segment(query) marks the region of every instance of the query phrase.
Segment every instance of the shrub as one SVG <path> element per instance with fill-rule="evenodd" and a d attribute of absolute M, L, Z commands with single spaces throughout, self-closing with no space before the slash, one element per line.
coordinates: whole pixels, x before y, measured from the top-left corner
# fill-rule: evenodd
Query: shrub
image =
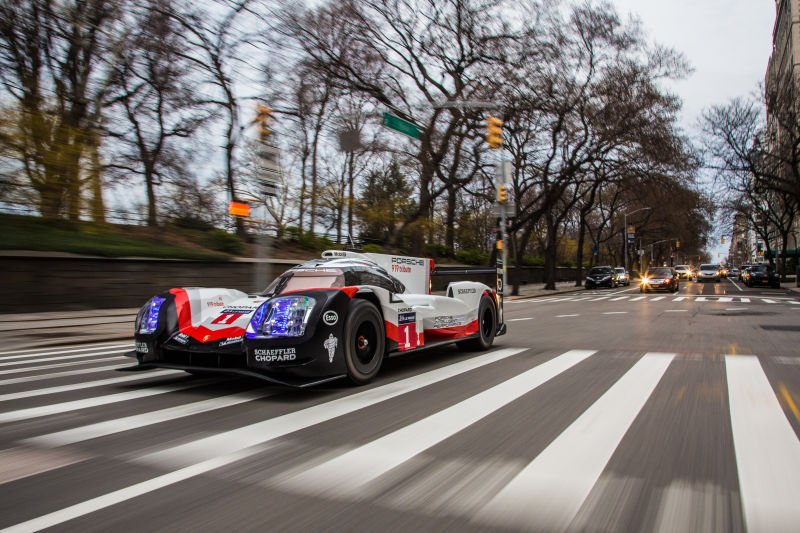
<path fill-rule="evenodd" d="M 463 249 L 456 252 L 455 257 L 459 262 L 470 265 L 484 265 L 488 263 L 489 258 L 489 254 L 480 249 L 470 248 L 468 249 Z"/>
<path fill-rule="evenodd" d="M 212 230 L 208 235 L 208 239 L 207 243 L 208 247 L 214 250 L 235 255 L 239 255 L 243 253 L 245 249 L 244 242 L 237 236 L 220 229 Z"/>
<path fill-rule="evenodd" d="M 544 258 L 539 256 L 524 256 L 522 262 L 523 266 L 544 266 L 545 262 Z"/>
<path fill-rule="evenodd" d="M 383 246 L 377 244 L 373 244 L 369 243 L 370 244 L 364 244 L 362 247 L 363 252 L 368 253 L 384 253 L 384 249 Z"/>
<path fill-rule="evenodd" d="M 442 244 L 426 244 L 424 250 L 425 257 L 441 258 L 454 256 L 452 249 Z"/>

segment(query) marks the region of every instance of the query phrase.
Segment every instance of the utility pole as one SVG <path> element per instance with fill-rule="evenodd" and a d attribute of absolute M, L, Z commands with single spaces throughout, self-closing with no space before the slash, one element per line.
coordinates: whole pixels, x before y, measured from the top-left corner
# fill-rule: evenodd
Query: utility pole
<path fill-rule="evenodd" d="M 646 210 L 651 210 L 651 207 L 644 207 L 635 210 L 629 213 L 627 212 L 623 212 L 624 222 L 623 236 L 624 238 L 624 267 L 627 273 L 628 269 L 628 241 L 630 237 L 628 230 L 627 221 L 627 215 L 630 214 L 632 215 L 638 212 Z M 635 232 L 634 235 L 635 238 Z"/>

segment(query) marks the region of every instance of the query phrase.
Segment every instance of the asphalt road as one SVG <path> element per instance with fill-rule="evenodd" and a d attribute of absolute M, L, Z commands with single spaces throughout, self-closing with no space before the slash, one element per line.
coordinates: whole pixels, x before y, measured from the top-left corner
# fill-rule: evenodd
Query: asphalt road
<path fill-rule="evenodd" d="M 120 355 L 130 349 L 131 341 L 0 352 L 0 529 L 86 531 L 482 531 L 486 530 L 667 531 L 798 531 L 800 523 L 800 294 L 785 290 L 751 289 L 725 280 L 719 284 L 683 283 L 679 294 L 641 294 L 635 289 L 598 290 L 506 303 L 509 332 L 487 353 L 464 353 L 449 348 L 388 360 L 374 384 L 359 388 L 338 384 L 310 390 L 283 389 L 240 378 L 196 378 L 174 371 L 122 374 L 113 370 L 130 362 Z"/>

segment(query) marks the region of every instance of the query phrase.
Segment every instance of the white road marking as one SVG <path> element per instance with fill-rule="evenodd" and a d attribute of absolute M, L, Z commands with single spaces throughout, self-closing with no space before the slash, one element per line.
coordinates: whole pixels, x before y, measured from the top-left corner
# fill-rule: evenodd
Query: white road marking
<path fill-rule="evenodd" d="M 162 377 L 168 375 L 174 375 L 183 371 L 175 370 L 158 370 L 160 371 L 137 372 L 133 375 L 72 384 L 45 388 L 6 394 L 0 395 L 0 402 L 8 401 L 77 390 L 133 381 L 142 380 L 155 377 Z"/>
<path fill-rule="evenodd" d="M 631 296 L 627 295 L 626 295 L 618 297 L 612 298 L 608 301 L 617 301 L 629 298 Z"/>
<path fill-rule="evenodd" d="M 600 297 L 591 299 L 592 302 L 604 300 L 610 297 L 611 296 L 602 296 Z"/>
<path fill-rule="evenodd" d="M 54 447 L 63 446 L 164 422 L 237 405 L 261 399 L 277 394 L 274 390 L 267 392 L 261 389 L 217 397 L 191 403 L 107 421 L 97 423 L 27 439 L 23 443 L 35 446 Z"/>
<path fill-rule="evenodd" d="M 29 355 L 15 356 L 13 358 L 26 357 L 34 357 L 38 355 L 54 355 L 68 353 L 72 353 L 80 351 L 105 350 L 116 348 L 127 348 L 132 350 L 135 346 L 129 342 L 125 344 L 97 344 L 75 345 L 70 345 L 68 349 L 62 349 L 55 351 L 51 351 L 55 348 L 44 349 L 33 351 L 29 349 L 23 349 L 0 352 L 0 355 L 19 354 L 26 353 Z M 1 359 L 12 359 L 9 357 L 2 357 Z"/>
<path fill-rule="evenodd" d="M 209 437 L 139 458 L 160 463 L 165 458 L 170 462 L 174 461 L 189 462 L 187 466 L 157 477 L 53 512 L 12 526 L 4 531 L 21 532 L 37 531 L 48 528 L 197 476 L 264 451 L 262 445 L 279 437 L 401 395 L 520 353 L 526 349 L 503 349 L 418 375 L 295 412 Z M 192 464 L 193 459 L 199 456 L 210 457 Z"/>
<path fill-rule="evenodd" d="M 523 321 L 532 320 L 536 318 L 534 317 L 526 317 L 524 318 L 518 318 L 510 319 L 506 319 L 505 322 Z"/>
<path fill-rule="evenodd" d="M 331 401 L 260 422 L 200 439 L 189 443 L 139 457 L 138 461 L 161 466 L 183 465 L 208 459 L 219 455 L 221 451 L 233 451 L 261 444 L 285 435 L 350 413 L 422 388 L 507 358 L 525 351 L 525 348 L 509 348 L 495 351 L 405 379 Z"/>
<path fill-rule="evenodd" d="M 672 300 L 674 302 L 684 301 L 686 298 L 686 296 L 679 296 L 681 297 L 677 297 Z"/>
<path fill-rule="evenodd" d="M 573 298 L 572 301 L 575 302 L 583 301 L 588 299 L 591 297 L 582 297 L 580 298 Z"/>
<path fill-rule="evenodd" d="M 96 367 L 85 369 L 81 369 L 45 374 L 0 380 L 0 385 L 6 385 L 43 380 L 54 379 L 70 376 L 101 372 L 110 372 L 116 369 L 128 366 L 128 364 L 122 365 L 116 365 Z"/>
<path fill-rule="evenodd" d="M 22 365 L 29 365 L 33 363 L 79 359 L 85 359 L 85 362 L 90 363 L 94 361 L 92 357 L 111 355 L 116 355 L 121 356 L 129 350 L 117 350 L 115 351 L 109 351 L 93 353 L 84 353 L 73 355 L 67 355 L 50 357 L 33 360 L 5 362 L 0 363 L 0 367 L 5 367 L 14 366 L 18 367 Z M 134 359 L 130 359 L 133 363 Z"/>
<path fill-rule="evenodd" d="M 193 380 L 188 383 L 168 386 L 156 386 L 124 392 L 53 404 L 0 413 L 0 423 L 5 423 L 19 421 L 95 407 L 103 405 L 148 397 L 198 387 L 211 382 L 213 380 Z"/>
<path fill-rule="evenodd" d="M 761 299 L 764 303 L 771 304 L 775 304 L 776 302 L 775 300 L 766 298 L 761 298 Z"/>
<path fill-rule="evenodd" d="M 707 298 L 703 296 L 697 296 L 694 301 L 697 302 L 705 302 L 709 301 L 708 298 Z"/>
<path fill-rule="evenodd" d="M 233 453 L 224 455 L 175 471 L 65 508 L 6 528 L 2 532 L 17 533 L 38 531 L 61 524 L 68 521 L 157 490 L 208 472 L 263 451 L 257 447 Z"/>
<path fill-rule="evenodd" d="M 665 298 L 665 296 L 660 296 L 650 299 L 650 301 L 657 301 L 661 300 Z"/>
<path fill-rule="evenodd" d="M 792 429 L 756 356 L 727 356 L 725 358 L 728 385 L 729 407 L 744 518 L 749 532 L 797 531 L 800 516 L 800 442 Z"/>
<path fill-rule="evenodd" d="M 664 312 L 677 312 L 675 313 L 683 312 L 687 312 L 687 310 L 683 309 L 666 309 L 668 310 L 664 310 Z"/>
<path fill-rule="evenodd" d="M 748 298 L 744 297 L 740 297 L 740 302 L 743 303 L 749 303 L 752 301 Z"/>
<path fill-rule="evenodd" d="M 628 314 L 628 312 L 626 311 L 614 311 L 610 312 L 605 312 L 602 314 L 609 315 L 624 314 Z"/>
<path fill-rule="evenodd" d="M 86 361 L 75 361 L 64 363 L 58 363 L 46 365 L 30 366 L 8 370 L 0 370 L 0 375 L 18 374 L 19 373 L 29 372 L 74 366 L 103 362 L 125 360 L 119 356 L 111 357 L 98 359 L 94 359 Z"/>
<path fill-rule="evenodd" d="M 736 311 L 747 310 L 747 308 L 727 308 L 724 310 L 729 311 Z"/>
<path fill-rule="evenodd" d="M 578 314 L 567 314 L 563 315 L 556 315 L 555 318 L 561 318 L 572 317 L 576 317 L 581 316 Z"/>
<path fill-rule="evenodd" d="M 304 493 L 345 497 L 369 496 L 369 492 L 361 494 L 363 487 L 380 476 L 482 419 L 593 355 L 596 351 L 572 350 L 439 412 L 287 479 L 279 485 Z"/>
<path fill-rule="evenodd" d="M 800 301 L 789 301 L 788 303 L 796 305 L 800 305 Z"/>
<path fill-rule="evenodd" d="M 741 292 L 743 292 L 743 289 L 736 283 L 731 279 L 729 277 L 728 281 L 729 281 Z"/>
<path fill-rule="evenodd" d="M 633 298 L 630 300 L 631 302 L 635 301 L 639 301 L 648 298 L 645 296 L 640 296 Z"/>
<path fill-rule="evenodd" d="M 718 302 L 723 303 L 729 303 L 733 301 L 733 298 L 731 297 L 719 297 L 717 300 Z"/>
<path fill-rule="evenodd" d="M 475 519 L 481 523 L 512 528 L 527 528 L 535 524 L 537 528 L 549 531 L 561 531 L 567 528 L 594 486 L 615 450 L 668 368 L 676 354 L 647 353 L 602 396 L 552 442 L 505 487 L 476 514 Z"/>

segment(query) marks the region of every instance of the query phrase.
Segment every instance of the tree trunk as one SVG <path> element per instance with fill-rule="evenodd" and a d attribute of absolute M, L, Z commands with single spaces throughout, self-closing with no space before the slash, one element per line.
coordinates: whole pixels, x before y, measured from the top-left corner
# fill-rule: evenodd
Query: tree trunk
<path fill-rule="evenodd" d="M 88 146 L 90 153 L 90 186 L 92 194 L 91 199 L 91 217 L 93 222 L 98 223 L 105 223 L 105 208 L 103 194 L 102 171 L 100 157 L 100 138 L 98 133 L 95 129 L 91 136 L 91 141 Z"/>
<path fill-rule="evenodd" d="M 581 209 L 580 214 L 579 227 L 577 248 L 576 255 L 576 275 L 575 286 L 580 288 L 583 284 L 583 259 L 586 228 L 586 212 Z"/>
<path fill-rule="evenodd" d="M 448 186 L 448 194 L 446 210 L 445 237 L 445 246 L 451 251 L 455 251 L 455 231 L 454 231 L 456 207 L 457 201 L 457 189 L 452 186 Z"/>
<path fill-rule="evenodd" d="M 548 213 L 545 217 L 546 222 L 547 232 L 545 251 L 544 282 L 545 280 L 545 290 L 556 290 L 556 272 L 557 250 L 558 241 L 557 234 L 557 229 L 555 221 L 551 214 Z"/>

